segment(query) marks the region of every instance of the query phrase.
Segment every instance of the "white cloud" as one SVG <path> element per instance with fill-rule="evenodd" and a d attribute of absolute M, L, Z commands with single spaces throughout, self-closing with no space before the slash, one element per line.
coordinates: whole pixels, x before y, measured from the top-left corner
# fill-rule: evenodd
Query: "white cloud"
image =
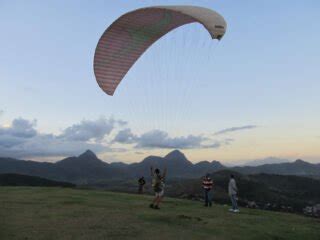
<path fill-rule="evenodd" d="M 193 148 L 197 148 L 201 147 L 201 143 L 205 140 L 202 136 L 196 136 L 192 135 L 177 137 L 170 137 L 169 134 L 163 131 L 158 130 L 154 130 L 143 134 L 138 138 L 137 137 L 138 141 L 136 147 L 137 148 L 175 148 L 180 149 Z"/>
<path fill-rule="evenodd" d="M 35 129 L 36 125 L 36 121 L 31 121 L 21 118 L 14 119 L 9 127 L 0 127 L 0 155 L 4 156 L 21 158 L 34 157 L 65 156 L 76 155 L 88 149 L 90 149 L 96 152 L 122 152 L 126 150 L 122 148 L 112 148 L 104 144 L 103 139 L 110 134 L 113 129 L 118 125 L 120 126 L 124 125 L 124 121 L 103 118 L 93 121 L 84 120 L 81 123 L 75 124 L 63 130 L 62 134 L 55 135 L 53 134 L 42 134 Z"/>
<path fill-rule="evenodd" d="M 174 137 L 169 135 L 167 132 L 159 130 L 151 130 L 140 135 L 134 134 L 130 128 L 122 128 L 127 125 L 126 121 L 102 117 L 96 120 L 84 120 L 64 129 L 61 134 L 44 134 L 36 130 L 36 120 L 30 121 L 22 118 L 14 119 L 9 127 L 0 127 L 0 156 L 5 156 L 21 158 L 45 157 L 64 156 L 77 155 L 88 149 L 98 153 L 117 152 L 125 152 L 132 148 L 137 149 L 184 149 L 219 148 L 223 146 L 231 144 L 234 140 L 230 138 L 218 141 L 201 135 L 191 135 Z M 256 126 L 245 126 L 243 127 L 231 128 L 220 131 L 215 134 L 220 134 L 232 131 L 237 131 L 243 129 L 253 128 Z"/>
<path fill-rule="evenodd" d="M 87 120 L 83 120 L 83 121 L 77 124 L 75 124 L 65 129 L 61 135 L 58 137 L 65 139 L 73 141 L 90 141 L 88 140 L 101 141 L 106 135 L 110 134 L 117 124 L 123 125 L 125 123 L 122 121 L 115 120 L 112 118 L 108 119 L 103 117 L 99 119 L 94 121 Z"/>
<path fill-rule="evenodd" d="M 131 129 L 127 128 L 118 132 L 118 133 L 113 140 L 112 143 L 133 144 L 134 148 L 141 149 L 167 148 L 168 149 L 179 149 L 212 148 L 218 148 L 227 143 L 223 141 L 224 142 L 214 141 L 213 144 L 211 140 L 201 135 L 196 135 L 198 136 L 193 135 L 174 137 L 169 136 L 167 132 L 159 130 L 154 130 L 144 133 L 139 136 L 132 133 Z"/>

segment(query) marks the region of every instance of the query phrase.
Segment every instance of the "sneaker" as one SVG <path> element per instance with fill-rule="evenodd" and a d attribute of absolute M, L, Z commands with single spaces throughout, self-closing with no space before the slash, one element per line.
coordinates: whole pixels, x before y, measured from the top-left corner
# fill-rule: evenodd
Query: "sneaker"
<path fill-rule="evenodd" d="M 234 209 L 230 208 L 229 211 L 230 212 L 234 212 Z"/>
<path fill-rule="evenodd" d="M 150 208 L 154 208 L 154 205 L 152 204 L 149 205 Z"/>
<path fill-rule="evenodd" d="M 239 209 L 236 209 L 232 212 L 237 213 L 241 212 L 240 211 Z"/>

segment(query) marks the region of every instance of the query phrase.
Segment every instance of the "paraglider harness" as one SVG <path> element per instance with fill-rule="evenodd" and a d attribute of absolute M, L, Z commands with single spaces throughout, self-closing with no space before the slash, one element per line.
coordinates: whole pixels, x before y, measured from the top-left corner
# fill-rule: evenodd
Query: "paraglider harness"
<path fill-rule="evenodd" d="M 150 171 L 151 169 L 152 183 L 152 187 L 155 193 L 161 195 L 163 195 L 165 183 L 164 185 L 165 176 L 166 178 L 167 169 L 165 168 L 163 173 L 161 176 L 159 169 L 155 169 L 153 172 L 153 168 L 151 165 Z"/>
<path fill-rule="evenodd" d="M 162 191 L 164 187 L 164 178 L 159 174 L 155 174 L 152 180 L 152 187 L 155 192 L 157 192 L 157 193 Z"/>

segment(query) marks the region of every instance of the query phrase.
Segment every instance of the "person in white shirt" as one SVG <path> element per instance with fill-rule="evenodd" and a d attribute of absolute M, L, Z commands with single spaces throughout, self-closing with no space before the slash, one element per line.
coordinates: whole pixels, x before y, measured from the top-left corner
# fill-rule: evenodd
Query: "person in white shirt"
<path fill-rule="evenodd" d="M 235 175 L 231 174 L 228 186 L 228 192 L 231 200 L 232 206 L 232 208 L 228 210 L 236 213 L 240 212 L 239 211 L 237 203 L 237 194 L 238 190 L 236 184 L 236 180 L 235 182 L 234 176 Z"/>

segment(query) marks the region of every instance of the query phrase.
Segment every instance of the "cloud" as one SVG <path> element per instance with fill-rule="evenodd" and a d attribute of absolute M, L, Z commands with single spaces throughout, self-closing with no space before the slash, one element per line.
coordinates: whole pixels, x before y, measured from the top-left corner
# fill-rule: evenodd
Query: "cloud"
<path fill-rule="evenodd" d="M 219 148 L 225 145 L 230 145 L 233 141 L 234 143 L 234 139 L 228 138 L 223 140 L 218 141 L 214 141 L 213 143 L 205 145 L 203 145 L 203 148 Z"/>
<path fill-rule="evenodd" d="M 120 130 L 114 138 L 112 142 L 114 143 L 115 142 L 121 143 L 128 144 L 134 143 L 137 139 L 137 138 L 131 131 L 131 129 L 127 128 L 126 129 Z"/>
<path fill-rule="evenodd" d="M 224 143 L 227 145 L 229 145 L 236 140 L 232 139 L 233 138 L 226 138 L 225 140 L 224 138 Z"/>
<path fill-rule="evenodd" d="M 75 124 L 65 129 L 61 135 L 58 137 L 65 139 L 73 141 L 90 141 L 88 140 L 101 141 L 106 135 L 110 134 L 117 124 L 122 125 L 124 124 L 124 122 L 120 120 L 115 120 L 112 118 L 109 119 L 105 118 L 101 118 L 99 119 L 94 121 L 84 120 L 81 122 L 77 124 Z"/>
<path fill-rule="evenodd" d="M 123 120 L 117 120 L 117 124 L 118 122 L 119 126 L 123 126 L 122 127 L 128 124 L 128 122 Z"/>
<path fill-rule="evenodd" d="M 16 137 L 8 134 L 2 134 L 0 133 L 0 150 L 1 150 L 1 148 L 10 148 L 12 147 L 23 143 L 27 141 L 26 140 L 25 138 Z M 1 151 L 0 152 L 3 153 L 3 151 Z"/>
<path fill-rule="evenodd" d="M 34 137 L 37 133 L 37 132 L 34 128 L 35 124 L 36 126 L 36 120 L 30 121 L 20 118 L 13 120 L 11 126 L 7 128 L 1 127 L 0 128 L 0 136 L 8 135 L 9 136 L 20 138 L 29 138 Z"/>
<path fill-rule="evenodd" d="M 118 132 L 118 133 L 112 141 L 112 143 L 133 144 L 133 147 L 137 149 L 153 149 L 157 148 L 168 149 L 179 149 L 212 148 L 218 148 L 223 145 L 228 144 L 224 141 L 220 141 L 222 142 L 216 141 L 212 142 L 211 140 L 201 135 L 192 135 L 176 137 L 170 137 L 168 133 L 164 131 L 158 130 L 154 130 L 144 133 L 139 136 L 132 133 L 131 129 L 127 128 Z"/>
<path fill-rule="evenodd" d="M 135 154 L 139 155 L 146 154 L 144 152 L 136 151 Z"/>
<path fill-rule="evenodd" d="M 230 138 L 218 141 L 202 135 L 190 135 L 174 137 L 165 131 L 157 130 L 148 131 L 139 135 L 133 133 L 129 127 L 123 128 L 127 125 L 126 121 L 102 117 L 96 120 L 85 120 L 74 124 L 62 130 L 61 134 L 45 134 L 40 132 L 36 129 L 37 121 L 35 120 L 30 121 L 22 118 L 14 119 L 8 127 L 0 127 L 0 156 L 5 156 L 19 158 L 24 158 L 57 157 L 77 155 L 86 150 L 90 149 L 97 153 L 124 152 L 134 149 L 200 149 L 209 148 L 214 149 L 231 144 L 234 140 Z M 135 154 L 143 154 L 140 150 Z"/>
<path fill-rule="evenodd" d="M 218 142 L 215 142 L 211 144 L 207 145 L 203 145 L 203 148 L 215 148 L 213 149 L 218 148 L 220 148 L 222 145 L 222 143 L 217 141 Z"/>
<path fill-rule="evenodd" d="M 52 134 L 45 134 L 38 132 L 35 128 L 37 123 L 35 120 L 31 121 L 25 119 L 19 118 L 13 120 L 10 127 L 0 127 L 0 152 L 1 156 L 5 156 L 21 158 L 64 156 L 76 155 L 87 149 L 90 149 L 96 152 L 122 152 L 127 150 L 123 148 L 112 148 L 104 143 L 104 138 L 109 135 L 116 126 L 123 126 L 123 121 L 116 120 L 111 118 L 110 119 L 102 118 L 92 121 L 85 120 L 64 129 L 61 134 L 56 135 Z"/>
<path fill-rule="evenodd" d="M 227 128 L 216 132 L 212 135 L 220 135 L 232 132 L 244 130 L 253 129 L 259 127 L 255 125 L 245 125 L 247 126 L 235 127 Z"/>
<path fill-rule="evenodd" d="M 19 144 L 14 145 L 9 148 L 0 148 L 0 152 L 4 155 L 12 157 L 24 158 L 29 157 L 40 157 L 63 156 L 71 156 L 76 155 L 86 150 L 86 149 L 90 149 L 96 152 L 107 151 L 108 148 L 100 144 L 89 143 L 85 142 L 73 141 L 64 140 L 54 135 L 50 134 L 38 134 L 37 136 Z"/>
<path fill-rule="evenodd" d="M 195 136 L 191 135 L 179 137 L 170 137 L 166 132 L 158 130 L 154 130 L 143 134 L 138 138 L 138 142 L 135 148 L 173 148 L 181 149 L 194 148 L 199 148 L 204 140 L 204 138 L 200 136 Z"/>
<path fill-rule="evenodd" d="M 4 111 L 2 110 L 0 110 L 0 116 L 4 114 Z"/>

